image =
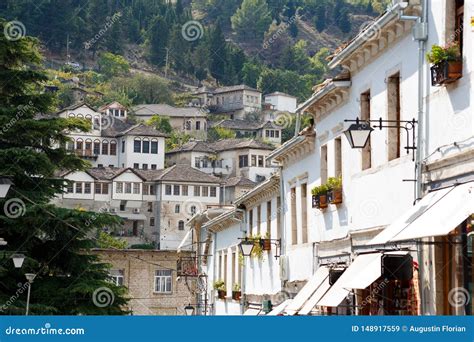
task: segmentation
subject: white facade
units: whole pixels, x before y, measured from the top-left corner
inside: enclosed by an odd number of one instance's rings
[[[268,94],[264,96],[264,103],[270,105],[272,110],[286,112],[295,113],[297,106],[297,101],[296,97],[284,93],[278,92]]]

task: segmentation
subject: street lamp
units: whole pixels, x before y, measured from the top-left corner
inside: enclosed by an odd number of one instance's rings
[[[15,268],[21,268],[25,259],[25,255],[21,254],[13,254],[11,257],[13,261]]]
[[[370,125],[370,123],[366,121],[360,122],[358,117],[353,125],[352,123],[344,133],[349,142],[350,146],[353,148],[364,148],[368,141],[370,135],[373,129]]]
[[[194,315],[195,308],[190,304],[188,304],[184,309],[187,316],[191,316]]]
[[[5,198],[12,184],[13,184],[11,180],[7,177],[0,176],[0,198]]]
[[[25,315],[27,316],[29,312],[29,307],[30,297],[31,287],[34,280],[36,276],[36,274],[32,273],[26,273],[25,276],[29,284],[28,283],[27,301],[26,307],[26,311]]]
[[[243,239],[243,240],[239,245],[239,246],[241,253],[244,257],[246,256],[250,256],[253,250],[255,243],[254,241],[250,240],[247,237]]]

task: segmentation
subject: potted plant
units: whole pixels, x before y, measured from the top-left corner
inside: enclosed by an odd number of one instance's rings
[[[427,55],[427,59],[432,65],[431,69],[432,85],[437,86],[453,82],[462,77],[462,58],[459,45],[457,42],[444,47],[437,45],[433,45],[430,52]]]
[[[251,257],[262,259],[263,257],[263,247],[262,242],[261,244],[262,239],[260,234],[258,234],[251,236],[249,239],[254,242],[254,246],[251,253]]]
[[[264,238],[262,239],[261,240],[261,244],[263,251],[271,251],[271,242],[270,235],[269,231],[267,231]]]
[[[238,301],[240,300],[241,296],[241,288],[239,284],[235,283],[234,285],[233,283],[232,294],[232,299]]]
[[[342,203],[342,177],[330,177],[329,179],[328,177],[327,185],[329,189],[328,194],[328,201],[332,204],[338,204]]]
[[[217,290],[218,298],[221,299],[225,299],[226,295],[226,289],[225,282],[222,280],[216,280],[213,285],[214,289]]]
[[[312,199],[313,206],[314,208],[323,209],[328,207],[328,203],[327,198],[328,188],[327,184],[323,184],[321,185],[313,188],[312,191],[313,198]]]

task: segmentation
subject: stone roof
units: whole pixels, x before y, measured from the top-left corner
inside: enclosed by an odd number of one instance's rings
[[[56,114],[59,114],[65,111],[70,110],[74,110],[80,107],[85,106],[91,109],[92,110],[97,112],[97,110],[96,109],[85,102],[83,101],[79,102],[78,102],[67,107],[65,107],[56,112]]]
[[[245,187],[254,187],[258,184],[257,183],[245,177],[240,176],[238,177],[232,177],[227,179],[225,183],[225,186],[228,187],[240,186]]]
[[[207,113],[203,110],[199,108],[195,107],[174,107],[170,105],[166,104],[145,104],[141,105],[133,106],[132,110],[137,117],[155,115],[173,117],[206,117]]]
[[[103,129],[101,132],[101,136],[108,137],[116,137],[123,134],[120,134],[134,126],[130,123],[116,118],[112,116],[103,116],[105,125],[108,128]]]
[[[212,153],[216,153],[216,151],[210,147],[210,143],[201,141],[191,141],[184,144],[180,147],[173,149],[167,152],[167,153],[188,152],[192,151],[197,152]]]
[[[256,121],[246,120],[236,119],[232,120],[230,119],[227,119],[219,121],[214,124],[213,123],[213,127],[220,127],[228,129],[254,130],[260,129],[264,124],[260,122]]]
[[[237,138],[232,139],[224,139],[210,144],[210,147],[217,151],[222,151],[238,149],[250,148],[259,149],[272,150],[275,148],[271,145],[254,139]]]
[[[95,168],[91,168],[86,170],[85,172],[89,174],[92,177],[98,180],[111,180],[114,178],[127,170],[127,168],[121,168],[101,167],[97,167]]]
[[[256,89],[251,87],[244,84],[240,84],[242,85],[237,85],[222,87],[218,88],[213,91],[213,93],[222,93],[234,91],[245,90],[249,90],[253,91],[260,92],[260,91]]]
[[[144,124],[137,124],[119,133],[117,136],[130,135],[150,136],[155,137],[168,137],[168,135],[159,131],[152,127]]]
[[[212,175],[210,175],[194,168],[189,165],[185,164],[177,164],[164,170],[164,171],[156,180],[164,181],[185,182],[189,182],[210,183],[219,184],[221,183],[221,179]]]

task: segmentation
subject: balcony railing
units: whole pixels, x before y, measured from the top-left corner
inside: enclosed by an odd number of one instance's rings
[[[81,157],[95,159],[99,156],[91,150],[84,150],[76,149],[75,151],[76,155],[80,156]]]

